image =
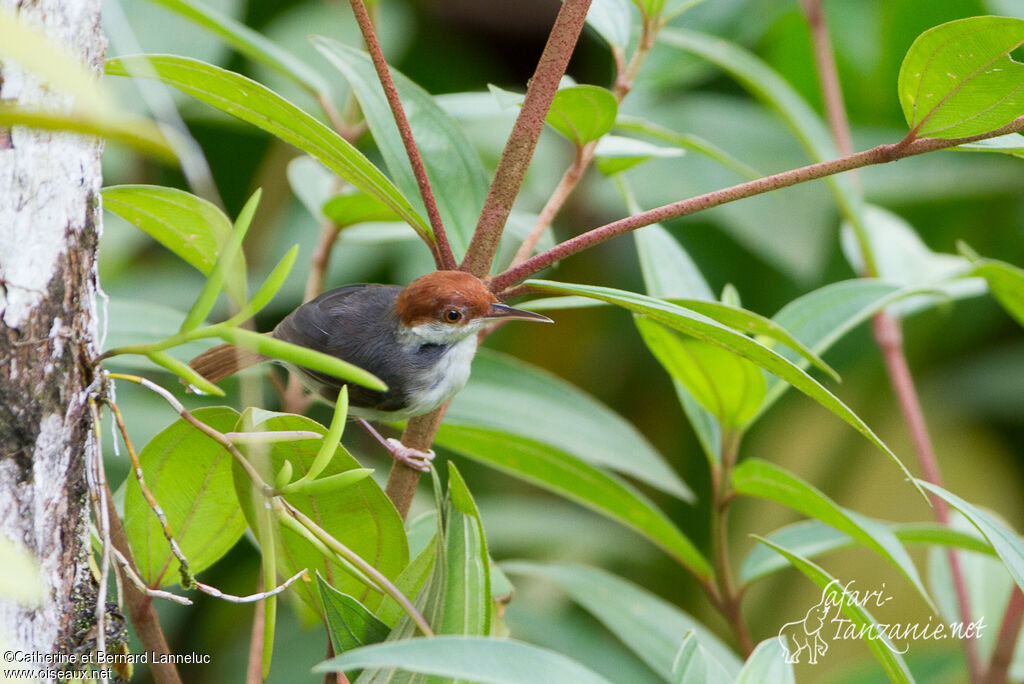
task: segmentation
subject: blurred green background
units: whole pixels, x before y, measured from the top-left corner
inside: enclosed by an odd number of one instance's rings
[[[1020,495],[1024,457],[1024,339],[1019,328],[987,296],[944,305],[905,322],[907,348],[948,488],[998,513],[1017,529],[1024,527],[1024,501]],[[667,378],[644,347],[627,313],[609,308],[555,312],[557,326],[509,326],[486,343],[553,372],[605,402],[639,428],[699,495],[696,507],[644,489],[698,545],[707,548],[707,467]],[[838,214],[823,183],[813,183],[741,202],[666,225],[694,258],[716,292],[731,282],[748,308],[770,316],[791,299],[824,284],[856,276],[838,248]],[[471,0],[381,0],[379,33],[390,62],[435,95],[485,90],[488,83],[523,91],[558,6],[557,0],[494,3]],[[727,631],[696,586],[668,557],[640,537],[579,507],[462,459],[457,462],[479,502],[494,557],[585,561],[628,578],[687,609],[728,639]],[[1024,163],[1014,158],[940,151],[860,173],[867,199],[905,217],[932,250],[954,253],[956,240],[965,240],[979,253],[1024,265]],[[265,194],[245,247],[252,280],[258,283],[291,244],[302,245],[297,267],[283,290],[256,321],[266,331],[299,303],[319,226],[288,186],[287,165],[298,152],[175,92],[180,112],[205,153],[228,213],[233,216],[256,186]],[[901,139],[906,131],[894,85],[906,47],[925,29],[951,19],[986,13],[1024,15],[1024,2],[1009,0],[835,0],[826,3],[857,150]],[[792,392],[747,435],[740,457],[761,456],[796,472],[848,508],[889,520],[930,520],[931,514],[880,452],[820,407]],[[669,47],[657,46],[623,110],[705,138],[765,174],[808,163],[805,154],[781,121],[710,66]],[[137,230],[108,214],[101,243],[100,276],[110,303],[107,347],[127,340],[141,326],[156,330],[191,305],[203,278]],[[796,0],[708,0],[674,20],[679,25],[738,41],[770,63],[819,111],[821,106],[806,26]],[[656,681],[653,673],[551,586],[522,581],[505,617],[513,635],[569,653],[615,681]],[[214,38],[161,8],[134,0],[105,3],[108,18],[124,11],[131,34],[109,19],[110,53],[167,52],[197,57],[252,76],[314,112],[313,103],[283,79],[238,57]],[[159,605],[174,651],[214,654],[212,664],[181,670],[188,682],[239,681],[244,670],[252,609],[202,598],[193,609]],[[316,33],[359,45],[348,3],[327,1],[207,0],[312,63],[336,85],[341,103],[347,86],[305,39]],[[831,387],[909,464],[913,453],[870,332],[862,326],[826,356],[845,381]],[[343,235],[334,252],[326,287],[353,282],[405,283],[433,268],[427,249],[414,239],[376,245]],[[646,208],[746,180],[692,152],[681,158],[654,160],[629,173]],[[817,590],[793,570],[755,585],[744,603],[755,641],[771,636],[817,601]],[[642,291],[633,240],[625,236],[558,265],[551,278]],[[865,551],[849,551],[823,561],[873,588],[885,581],[893,609],[878,612],[879,621],[927,621],[928,609],[901,577]],[[271,682],[318,681],[307,669],[325,655],[322,628],[303,626],[295,610],[281,613]],[[591,170],[554,225],[559,240],[626,215],[611,182]],[[536,212],[572,158],[569,143],[546,131],[516,208]],[[798,667],[798,681],[872,681],[880,676],[862,643],[832,649],[820,665]],[[132,439],[142,445],[174,417],[161,400],[122,383],[117,389]],[[753,544],[747,534],[768,532],[797,517],[769,503],[741,500],[730,521],[736,564]],[[186,187],[180,174],[109,146],[104,157],[105,184],[152,183]],[[259,556],[246,540],[205,574],[204,581],[234,594],[255,592]],[[461,123],[492,172],[515,113],[495,110],[467,112]],[[604,44],[587,29],[568,72],[579,82],[609,86],[614,68]],[[968,577],[978,590],[976,605],[994,637],[1009,583],[995,581],[1002,571],[976,566]],[[914,644],[907,660],[942,666],[929,681],[958,681],[958,650],[948,642]],[[385,457],[353,430],[346,438],[361,461],[386,475]],[[126,107],[143,111],[143,97],[129,81],[107,79]],[[128,473],[108,442],[105,451],[114,483]],[[176,388],[176,380],[149,366],[146,375]],[[267,386],[264,405],[275,409],[276,395]],[[326,408],[315,407],[313,416],[326,421]]]

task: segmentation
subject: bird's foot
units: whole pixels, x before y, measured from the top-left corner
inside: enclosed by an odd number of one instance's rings
[[[386,446],[389,452],[395,460],[415,470],[423,472],[430,472],[431,464],[436,455],[433,450],[428,450],[424,451],[406,446],[400,440],[393,438],[386,439]]]

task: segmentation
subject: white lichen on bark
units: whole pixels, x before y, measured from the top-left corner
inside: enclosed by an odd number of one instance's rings
[[[86,388],[93,378],[91,359],[95,357],[95,250],[99,232],[98,195],[101,182],[99,141],[70,134],[30,130],[17,126],[7,132],[0,126],[0,534],[27,548],[37,560],[43,580],[43,601],[35,608],[0,599],[0,629],[9,645],[23,651],[55,652],[71,637],[72,591],[89,574],[83,563],[88,546],[84,462],[96,454]],[[47,36],[99,74],[105,45],[99,26],[101,0],[0,0],[0,8]],[[73,103],[12,63],[0,63],[0,100],[32,108],[68,112]]]

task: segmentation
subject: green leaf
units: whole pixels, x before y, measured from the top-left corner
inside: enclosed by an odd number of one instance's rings
[[[315,666],[313,672],[348,672],[365,668],[392,668],[465,680],[485,684],[536,684],[540,682],[571,682],[575,684],[609,684],[607,680],[573,660],[553,651],[514,640],[467,636],[440,636],[432,638],[416,638],[359,648]]]
[[[904,660],[873,617],[855,601],[843,598],[843,589],[840,582],[814,563],[790,551],[767,540],[754,535],[755,539],[775,550],[823,590],[823,601],[828,593],[835,597],[832,601],[832,605],[838,605],[852,623],[876,657],[892,682],[902,684],[912,684],[914,679]]]
[[[148,358],[155,363],[168,370],[203,393],[218,396],[225,396],[224,391],[191,368],[185,363],[176,359],[165,352],[159,351],[152,351],[147,354]]]
[[[294,245],[275,266],[259,289],[247,303],[233,316],[227,321],[227,325],[237,325],[251,318],[265,307],[281,288],[290,273],[298,254],[299,245]]]
[[[449,462],[449,501],[445,523],[445,557],[446,565],[443,616],[437,628],[438,633],[487,636],[491,629],[491,596],[489,560],[483,525],[476,505],[461,475],[453,463]]]
[[[930,605],[934,606],[919,576],[915,565],[901,544],[887,527],[859,514],[839,506],[819,490],[787,471],[766,461],[758,459],[747,459],[738,465],[733,472],[733,485],[737,494],[758,497],[773,501],[821,521],[849,535],[890,563],[904,575]]]
[[[266,38],[258,32],[233,19],[229,16],[191,0],[149,0],[163,6],[194,22],[219,37],[245,57],[274,69],[315,95],[328,92],[328,88],[322,76],[297,57]]]
[[[107,62],[106,70],[109,75],[127,76],[135,68],[147,73],[152,69],[162,81],[216,108],[251,124],[308,153],[355,187],[382,200],[429,242],[434,242],[430,227],[400,192],[364,155],[327,126],[265,87],[243,76],[197,60],[169,55],[119,57]]]
[[[1011,155],[1018,157],[1024,157],[1024,136],[1018,133],[1011,133],[1005,135],[963,144],[950,148],[954,151],[983,152],[991,152]]]
[[[759,643],[744,664],[734,684],[759,684],[770,681],[774,684],[795,684],[795,679],[793,665],[786,661],[787,652],[778,637],[772,637]]]
[[[227,342],[246,349],[322,372],[379,391],[385,391],[387,386],[375,376],[364,370],[337,358],[311,349],[279,340],[269,336],[238,328],[225,327],[216,329],[217,335]]]
[[[405,568],[394,582],[397,589],[407,597],[419,597],[423,588],[432,574],[437,556],[438,545],[433,535],[426,545]],[[390,596],[385,596],[376,610],[376,615],[387,625],[394,627],[405,614],[402,607]],[[410,547],[412,541],[410,537]]]
[[[625,49],[629,41],[632,19],[629,0],[593,0],[586,16],[586,22],[613,48]]]
[[[599,140],[595,150],[595,161],[598,168],[604,175],[609,176],[622,172],[650,159],[657,158],[672,158],[685,155],[685,151],[677,147],[668,147],[660,146],[636,139],[612,135],[606,135]]]
[[[408,564],[408,546],[401,518],[378,484],[371,478],[364,478],[351,486],[322,495],[287,494],[282,497],[391,580]],[[355,597],[370,609],[378,605],[382,595],[374,593],[349,573],[348,569],[333,557],[327,558],[304,537],[287,528],[274,524],[274,545],[277,550],[277,567],[281,576],[288,577],[303,569],[319,573],[337,590]],[[264,445],[244,445],[240,447],[266,482],[272,482],[286,460],[291,462],[296,476],[305,475],[315,460],[321,445],[320,441],[305,440]],[[281,431],[300,430],[326,434],[326,428],[307,417],[249,409],[237,421],[235,431]],[[234,469],[234,486],[247,520],[254,526],[253,494],[252,485],[244,470],[236,465]],[[340,445],[321,476],[330,477],[358,469],[361,465]],[[293,587],[308,605],[319,611],[320,601],[313,583],[299,582]]]
[[[743,333],[766,337],[780,342],[794,350],[811,364],[828,374],[836,381],[840,380],[838,373],[785,329],[776,322],[740,307],[738,301],[738,293],[728,285],[723,291],[723,298],[735,297],[736,303],[710,301],[699,299],[669,299],[673,303],[706,316]]]
[[[662,298],[677,297],[709,301],[714,299],[713,293],[698,268],[684,248],[659,223],[643,228],[633,233],[647,293],[652,296]],[[721,456],[721,429],[714,417],[693,397],[682,383],[673,378],[673,384],[682,407],[710,464],[717,463]],[[620,186],[625,195],[630,213],[636,213],[639,209],[623,181]]]
[[[391,70],[392,75],[434,192],[441,218],[456,257],[460,258],[468,245],[488,190],[488,179],[479,158],[457,122],[440,108],[426,91],[397,71]],[[348,80],[367,120],[375,141],[393,178],[407,197],[419,198],[418,186],[409,163],[407,154],[369,56],[364,52],[318,35],[312,39],[315,45]]]
[[[232,484],[232,457],[221,445],[183,419],[179,419],[156,435],[138,454],[148,488],[165,514],[170,530],[188,562],[190,573],[196,574],[220,559],[241,538],[246,526]],[[159,587],[173,585],[180,580],[178,561],[172,554],[159,522],[151,510],[134,476],[128,475],[125,493],[125,531],[141,576],[148,586]],[[221,432],[232,431],[239,415],[229,407],[208,407],[192,410],[193,417]]]
[[[740,176],[749,180],[754,180],[766,175],[701,137],[687,133],[680,133],[638,117],[619,114],[613,130],[623,131],[646,136],[658,140],[669,143],[680,148],[694,151],[713,160],[735,172]]]
[[[262,189],[257,189],[243,207],[235,221],[233,229],[220,252],[217,261],[209,274],[202,290],[181,325],[180,332],[187,333],[198,327],[206,318],[212,309],[228,274],[232,272],[237,256],[242,253],[242,245],[262,195]]]
[[[815,353],[822,354],[845,335],[880,311],[893,304],[921,293],[934,293],[933,286],[914,286],[901,288],[899,284],[876,279],[856,279],[829,284],[793,300],[772,318]],[[772,405],[789,388],[788,384],[775,377],[769,377],[767,394],[762,407],[762,412]],[[788,358],[800,367],[808,367],[808,363],[794,352],[780,347],[777,353]],[[930,296],[929,301],[934,302],[935,298]]]
[[[912,44],[902,64],[898,79],[899,99],[909,126],[916,135],[947,138],[963,137],[991,131],[1011,122],[1024,112],[1024,66],[1010,58],[1010,53],[1024,42],[1024,20],[1004,17],[980,16],[952,21],[925,31]]]
[[[718,346],[698,340],[681,338],[676,332],[648,318],[636,316],[634,321],[647,346],[667,372],[684,386],[692,396],[727,429],[743,428],[757,413],[765,392],[765,377],[757,366]]]
[[[987,513],[941,487],[919,479],[920,485],[946,502],[965,516],[990,543],[1018,587],[1024,590],[1024,543],[1016,532]]]
[[[734,684],[734,677],[729,674],[722,664],[710,656],[691,630],[685,636],[672,664],[671,681],[675,684]]]
[[[310,495],[318,495],[329,494],[351,486],[367,478],[373,473],[373,469],[360,468],[329,476],[314,479],[297,486],[293,492]]]
[[[620,480],[593,467],[556,448],[522,437],[480,428],[445,424],[438,431],[435,443],[577,502],[631,528],[650,539],[699,577],[706,578],[712,573],[708,562],[693,545],[666,516],[640,494]]]
[[[211,272],[220,253],[232,233],[232,222],[223,212],[210,202],[184,191],[169,187],[146,185],[121,185],[104,188],[101,192],[104,208],[139,228],[176,255],[205,275]],[[245,263],[243,254],[238,256],[225,279],[225,292],[240,306],[245,300]]]
[[[539,280],[529,280],[525,283],[536,290],[561,294],[577,294],[609,302],[651,318],[667,326],[697,338],[723,347],[753,362],[792,385],[844,420],[886,453],[908,477],[912,477],[906,467],[870,429],[863,421],[830,392],[787,359],[755,341],[731,329],[662,300],[611,288],[561,283]]]
[[[355,598],[347,594],[340,592],[327,583],[321,575],[317,572],[317,583],[329,634],[335,653],[343,653],[358,647],[383,642],[390,630],[387,625],[382,622]]]
[[[1024,327],[1024,270],[1004,262],[988,259],[976,261],[972,274],[984,277],[988,284],[992,295],[1005,311]]]
[[[562,135],[579,147],[600,138],[612,128],[617,114],[618,103],[614,95],[606,89],[592,85],[578,85],[559,89],[556,93],[545,121]]]
[[[0,104],[0,125],[9,126],[20,125],[32,128],[45,130],[68,131],[87,136],[94,136],[118,142],[158,160],[172,165],[178,163],[177,153],[162,131],[154,122],[140,117],[107,113],[84,112],[58,113]]]
[[[789,127],[813,161],[823,161],[836,158],[838,153],[832,134],[823,121],[789,82],[757,56],[740,46],[720,38],[684,29],[673,28],[660,30],[658,40],[696,55],[714,64],[725,71],[755,98],[778,113]],[[845,216],[858,216],[862,202],[861,193],[854,189],[846,175],[836,175],[824,179]]]
[[[555,583],[583,608],[592,614],[656,672],[668,681],[672,680],[673,665],[679,648],[680,636],[692,631],[698,641],[712,658],[719,663],[732,678],[739,671],[740,662],[736,654],[698,620],[670,603],[639,586],[598,568],[572,564],[545,564],[517,561],[501,564],[505,571],[512,574],[541,578]]]
[[[400,220],[393,210],[376,197],[362,193],[335,195],[323,205],[321,212],[341,228],[356,224],[368,222],[387,222]]]
[[[807,558],[813,558],[841,549],[851,548],[857,545],[857,540],[831,526],[817,520],[803,520],[775,530],[767,536],[769,540]],[[910,523],[894,524],[876,520],[876,524],[888,526],[900,543],[951,547],[995,556],[995,552],[984,539],[937,523]],[[754,547],[746,557],[740,569],[740,578],[745,583],[750,583],[790,566],[786,560],[767,548],[760,545]]]
[[[475,426],[518,435],[546,443],[593,465],[609,468],[636,478],[649,485],[688,501],[694,500],[692,492],[642,434],[626,420],[578,388],[544,370],[509,356],[482,348],[476,355],[468,384],[452,401],[445,415],[445,423],[452,425]]]

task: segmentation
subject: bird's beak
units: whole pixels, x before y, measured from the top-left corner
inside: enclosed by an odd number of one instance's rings
[[[499,303],[492,303],[486,318],[490,319],[535,321],[540,322],[553,323],[554,321],[546,316],[536,313],[511,307],[507,305]]]

